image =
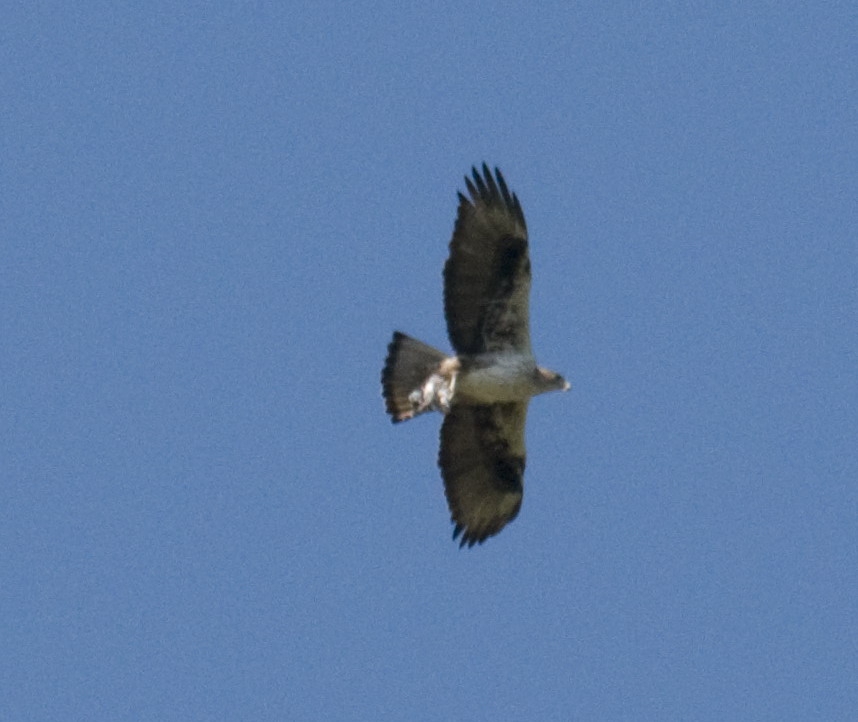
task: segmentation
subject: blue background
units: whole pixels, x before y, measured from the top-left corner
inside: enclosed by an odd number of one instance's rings
[[[371,3],[24,3],[5,12],[0,37],[0,389],[0,718],[7,720],[477,720],[858,719],[858,16],[854,3],[396,2]],[[517,521],[483,546],[462,552],[454,545],[436,461],[438,416],[393,427],[382,411],[378,373],[395,327],[446,349],[440,276],[464,173],[482,160],[500,166],[524,206],[531,234],[533,343],[539,360],[571,380],[572,392],[539,397],[530,406],[525,503]]]

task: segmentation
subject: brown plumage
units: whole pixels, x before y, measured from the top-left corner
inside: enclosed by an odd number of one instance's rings
[[[527,407],[525,403],[518,403],[471,406],[462,404],[455,405],[442,424],[439,463],[444,475],[446,496],[455,526],[454,539],[461,534],[461,545],[472,546],[499,532],[503,526],[517,516],[522,502],[525,461],[524,430]]]
[[[502,175],[497,171],[497,184],[484,164],[484,179],[474,170],[474,183],[466,177],[465,181],[470,194],[470,200],[460,193],[457,219],[450,245],[450,254],[444,268],[444,304],[450,342],[458,354],[474,354],[509,348],[530,349],[528,300],[530,284],[530,267],[525,219],[518,198],[509,192]]]
[[[460,546],[472,546],[497,533],[518,514],[522,502],[525,455],[524,429],[529,397],[548,391],[570,387],[560,375],[536,365],[531,348],[529,325],[529,295],[531,275],[526,224],[518,198],[510,192],[499,169],[493,175],[484,163],[481,173],[473,168],[472,178],[464,178],[469,197],[459,194],[459,206],[448,258],[444,268],[444,303],[449,339],[457,355],[449,357],[436,349],[397,331],[394,335],[382,373],[382,390],[387,411],[395,423],[437,409],[444,413],[438,458],[454,528],[454,539],[460,537]]]

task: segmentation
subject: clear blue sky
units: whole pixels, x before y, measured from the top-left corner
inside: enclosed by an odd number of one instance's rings
[[[0,54],[0,716],[3,720],[858,720],[858,16],[854,3],[485,3],[369,3],[157,2],[21,3],[3,14]],[[530,406],[524,507],[518,519],[484,546],[461,552],[455,544],[436,464],[438,416],[394,427],[384,415],[378,379],[390,333],[397,328],[447,349],[440,276],[464,173],[483,160],[500,167],[525,206],[533,260],[532,330],[538,359],[572,381],[572,392],[539,397]]]

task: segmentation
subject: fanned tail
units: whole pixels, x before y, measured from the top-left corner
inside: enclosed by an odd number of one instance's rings
[[[409,419],[416,415],[415,406],[409,398],[413,391],[420,389],[429,376],[438,369],[439,364],[446,358],[445,354],[434,348],[400,332],[394,332],[393,338],[388,347],[388,353],[381,376],[382,390],[386,408],[394,423]]]

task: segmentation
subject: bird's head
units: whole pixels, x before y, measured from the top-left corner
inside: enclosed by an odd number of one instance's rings
[[[568,391],[571,387],[569,383],[558,373],[542,367],[538,367],[536,371],[537,377],[537,382],[540,389],[540,393],[556,390]]]

